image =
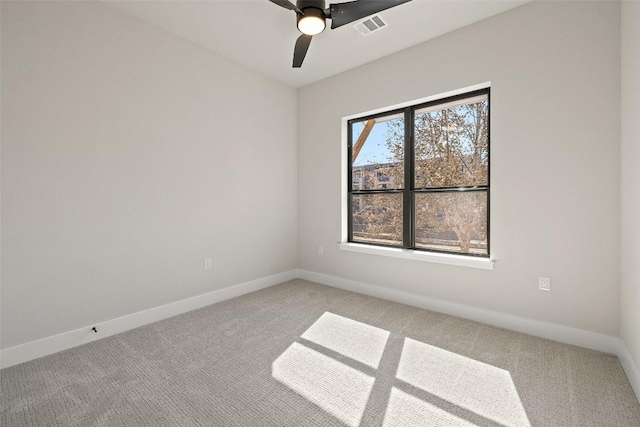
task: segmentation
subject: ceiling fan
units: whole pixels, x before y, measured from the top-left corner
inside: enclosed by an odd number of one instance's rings
[[[284,8],[295,11],[299,31],[303,33],[296,41],[293,58],[293,68],[300,68],[308,50],[313,36],[323,31],[326,27],[326,19],[331,19],[331,30],[393,7],[412,0],[359,0],[343,3],[331,4],[325,9],[325,0],[299,0],[294,4],[288,0],[268,0]]]

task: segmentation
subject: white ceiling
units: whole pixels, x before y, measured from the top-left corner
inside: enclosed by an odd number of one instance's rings
[[[333,30],[329,29],[314,37],[301,69],[292,69],[292,58],[295,41],[300,34],[296,27],[295,13],[280,7],[266,0],[222,0],[118,1],[107,0],[106,4],[143,20],[293,87],[301,87],[393,53],[521,5],[532,0],[415,0],[379,13],[389,26],[365,37],[359,34],[350,24]],[[330,0],[326,3],[338,3],[344,0]]]

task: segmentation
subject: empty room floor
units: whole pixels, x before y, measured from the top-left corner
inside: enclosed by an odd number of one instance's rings
[[[616,356],[493,327],[479,323],[300,280],[288,282],[0,371],[2,392],[0,425],[7,426],[468,426],[640,426],[640,406]]]

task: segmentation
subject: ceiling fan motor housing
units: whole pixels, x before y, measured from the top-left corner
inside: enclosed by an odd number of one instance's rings
[[[325,7],[325,1],[323,0],[297,0],[296,4],[299,9],[306,13],[305,10],[307,8],[314,8],[319,10],[323,12],[322,16],[325,17],[324,11]]]

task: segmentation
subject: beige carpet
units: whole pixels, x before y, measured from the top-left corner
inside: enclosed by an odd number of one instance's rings
[[[299,280],[289,282],[34,361],[0,371],[2,393],[0,425],[4,426],[465,426],[640,426],[640,407],[616,357],[444,315]]]

